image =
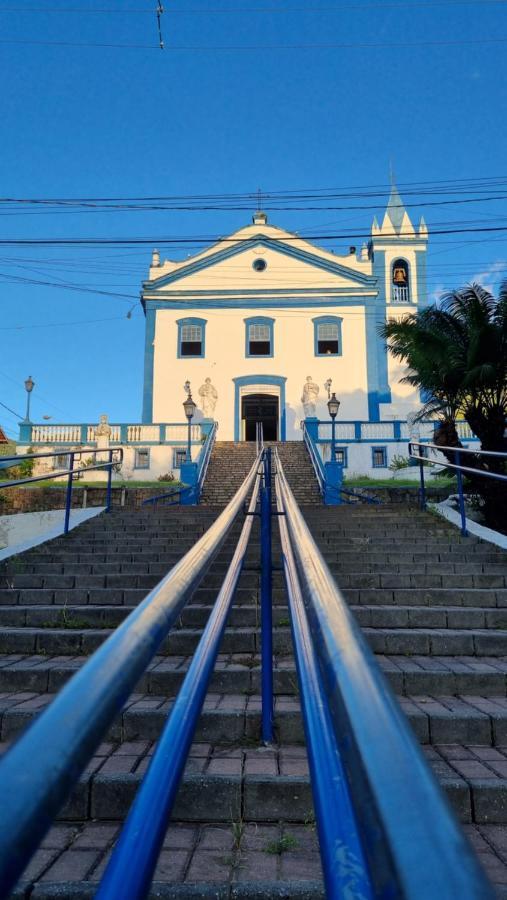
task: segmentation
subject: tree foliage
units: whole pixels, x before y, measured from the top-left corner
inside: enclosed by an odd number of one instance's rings
[[[407,365],[407,375],[401,380],[420,390],[425,399],[418,418],[437,417],[441,423],[434,440],[442,446],[461,446],[455,427],[456,418],[463,416],[480,441],[482,450],[507,452],[505,429],[507,413],[507,280],[501,284],[498,299],[477,283],[446,294],[438,307],[434,305],[400,320],[390,319],[381,330],[391,354]],[[500,483],[481,477],[481,489],[490,517],[498,518],[492,510],[499,507],[499,496],[505,493]],[[473,457],[472,467],[505,473],[505,464],[499,459]],[[483,486],[486,481],[491,481],[490,487]]]

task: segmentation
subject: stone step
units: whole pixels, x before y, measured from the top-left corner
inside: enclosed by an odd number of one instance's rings
[[[23,564],[69,563],[78,562],[88,563],[107,562],[163,561],[178,549],[181,555],[192,547],[193,541],[183,542],[176,539],[165,551],[154,551],[148,546],[140,546],[134,551],[124,552],[121,546],[106,547],[102,552],[81,552],[77,549],[72,553],[64,547],[43,553],[35,550],[25,552],[22,558]],[[376,552],[390,553],[408,550],[413,552],[413,542],[409,540],[396,540],[380,542],[369,541],[365,543],[363,539],[349,540],[321,541],[319,547],[322,553],[330,553],[338,558],[342,551],[349,552],[355,551],[362,553],[363,548]],[[480,542],[469,547],[451,542],[432,541],[417,545],[417,552],[421,554],[428,552],[433,553],[466,554],[468,559],[475,558],[476,553],[480,556],[484,551],[484,545]],[[503,554],[490,547],[487,552],[495,555],[495,562],[504,563],[507,569],[507,560]],[[259,542],[252,538],[249,549],[258,550]],[[2,568],[6,567],[8,563],[3,563]],[[227,545],[232,544],[232,539]],[[276,533],[274,543],[276,545]]]
[[[241,818],[223,823],[193,823],[171,822],[147,900],[267,900],[276,896],[285,900],[325,900],[316,830],[311,821],[299,823],[246,823]],[[27,870],[15,895],[41,900],[72,898],[76,900],[91,900],[94,896],[119,828],[119,822],[85,822],[65,821],[51,829]]]
[[[235,746],[196,742],[192,746],[174,809],[176,822],[214,824],[231,827],[234,822],[273,824],[280,822],[310,824],[314,821],[312,797],[305,749],[298,745],[274,745],[268,747]],[[428,760],[455,810],[462,822],[480,824],[504,823],[507,812],[507,749],[458,744],[427,747]],[[124,820],[145,773],[154,749],[153,741],[135,740],[122,743],[111,742],[102,744],[59,816],[59,820],[70,822],[120,822]]]
[[[443,606],[389,605],[384,606],[362,604],[349,607],[362,627],[397,629],[425,629],[429,628],[471,630],[500,630],[507,629],[507,606],[501,609],[484,607]],[[61,628],[76,630],[90,628],[116,628],[137,606],[85,605],[59,606],[54,605],[28,605],[0,606],[0,627]],[[190,603],[184,608],[175,627],[204,629],[214,601],[206,604]],[[233,605],[228,622],[230,627],[259,627],[260,608],[258,604]],[[275,626],[289,624],[287,608],[281,605],[273,605],[273,620]]]
[[[91,655],[111,634],[113,630],[104,628],[75,629],[55,628],[16,628],[4,627],[0,633],[0,654],[30,654]],[[260,646],[260,637],[257,628],[226,628],[221,646],[222,652],[231,652],[250,653],[257,652]],[[163,655],[187,655],[194,652],[201,635],[201,630],[181,628],[173,630],[161,644],[159,652]],[[276,653],[291,654],[291,637],[289,628],[276,628],[273,637],[273,646]]]
[[[374,652],[384,654],[455,656],[459,655],[498,656],[507,655],[507,632],[493,629],[423,628],[384,628],[364,627],[363,633]],[[0,653],[11,653],[90,654],[112,633],[111,629],[103,628],[4,627],[0,633]],[[256,652],[260,645],[260,636],[256,627],[226,628],[221,647],[222,652]],[[194,652],[201,634],[200,629],[182,628],[173,630],[161,645],[161,654],[186,654]],[[273,641],[275,653],[291,654],[291,636],[289,627],[279,627],[274,630]]]
[[[465,694],[484,697],[505,697],[507,693],[507,658],[468,656],[453,657],[378,655],[377,660],[392,688],[399,695],[418,695],[447,696]],[[57,656],[12,654],[0,656],[0,692],[27,691],[41,693],[58,691],[86,661],[86,656]],[[242,693],[246,695],[261,692],[261,663],[259,654],[232,653],[220,654],[209,688],[214,693],[233,694]],[[145,693],[172,696],[176,694],[189,667],[192,656],[156,656],[139,682],[138,690]],[[285,655],[274,659],[274,690],[276,694],[294,695],[298,693],[297,678],[294,662],[291,656]]]
[[[507,698],[503,697],[410,695],[398,697],[400,704],[421,744],[442,745],[458,744],[475,746],[507,748]],[[237,744],[245,741],[254,744],[260,740],[261,716],[261,697],[255,694],[218,694],[208,693],[196,732],[196,741],[224,744]],[[133,694],[109,730],[107,741],[158,741],[174,700],[161,695],[147,694]],[[18,692],[4,695],[0,701],[2,741],[11,741],[52,701],[52,693]],[[304,744],[304,738],[298,698],[293,695],[275,695],[275,730],[278,742],[282,744]]]

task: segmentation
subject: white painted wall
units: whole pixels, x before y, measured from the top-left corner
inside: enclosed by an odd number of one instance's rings
[[[183,386],[188,378],[191,382],[194,400],[199,403],[198,390],[208,376],[219,393],[214,417],[220,422],[220,440],[234,439],[234,378],[242,376],[267,375],[285,377],[287,440],[301,438],[299,424],[304,415],[301,397],[306,378],[309,374],[321,389],[317,415],[327,419],[327,394],[324,389],[325,380],[332,378],[334,388],[341,400],[340,417],[344,419],[368,419],[365,317],[364,307],[342,307],[338,305],[331,310],[325,307],[282,310],[275,308],[259,310],[231,309],[192,310],[191,315],[206,319],[206,357],[202,359],[177,359],[178,319],[185,317],[179,310],[157,310],[154,356],[154,421],[176,421],[182,418]],[[245,319],[258,314],[274,319],[274,358],[245,358]],[[343,353],[340,357],[315,357],[314,352],[314,317],[330,314],[341,316]],[[251,385],[247,393],[270,392],[267,385]]]

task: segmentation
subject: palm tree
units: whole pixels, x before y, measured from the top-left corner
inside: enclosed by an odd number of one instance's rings
[[[433,306],[399,320],[390,320],[380,329],[392,355],[406,364],[409,370],[403,381],[420,389],[426,400],[418,418],[435,417],[441,422],[435,433],[435,442],[443,446],[461,446],[455,424],[458,415],[463,416],[479,439],[483,450],[507,452],[505,429],[507,413],[507,280],[501,284],[498,299],[478,284],[473,284],[444,296],[439,306]],[[506,514],[499,511],[502,499],[507,507],[505,485],[483,477],[475,480],[477,489],[484,499],[488,521],[504,527]],[[505,473],[505,464],[501,459],[472,457],[474,468]]]

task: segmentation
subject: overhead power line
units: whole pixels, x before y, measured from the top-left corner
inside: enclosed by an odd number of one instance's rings
[[[2,402],[0,400],[0,406],[7,410],[20,420],[24,417],[18,413]]]
[[[367,50],[388,48],[392,50],[395,45],[392,40],[377,42],[347,42],[276,44],[222,45],[170,45],[169,50],[173,52],[253,52],[311,50],[353,49],[362,49]],[[1,38],[0,45],[31,45],[61,47],[159,50],[161,45],[149,44],[94,42],[24,39],[7,39]],[[403,50],[410,50],[417,47],[437,47],[460,46],[499,45],[507,44],[507,37],[487,37],[483,38],[405,41],[395,44],[398,54]]]
[[[139,296],[132,294],[117,292],[107,291],[97,288],[88,287],[80,285],[47,281],[29,278],[24,276],[17,276],[13,274],[0,272],[0,278],[18,283],[52,287],[62,289],[79,292],[108,296],[116,298],[132,300],[137,300]]]
[[[239,244],[253,241],[253,236],[240,237],[236,236],[225,237],[208,235],[181,237],[164,237],[159,235],[148,237],[116,238],[0,238],[0,246],[125,246],[148,245],[152,246],[231,243]],[[348,230],[342,232],[311,235],[288,234],[281,237],[264,237],[267,242],[272,244],[302,241],[319,241],[361,239],[368,240],[372,238],[371,231]],[[446,228],[439,228],[429,225],[431,236],[455,234],[507,232],[507,225],[495,226],[478,226]],[[404,238],[418,239],[413,231],[400,232],[387,236],[395,239]],[[123,296],[130,298],[131,294]]]
[[[234,8],[214,7],[203,8],[189,7],[170,7],[171,14],[186,14],[202,16],[222,14],[227,16],[248,13],[255,13],[266,14],[341,12],[349,10],[367,9],[448,7],[459,6],[492,6],[505,4],[507,0],[409,0],[381,0],[381,2],[364,2],[360,4],[351,2],[305,6],[238,6]],[[1,8],[0,13],[13,12],[17,13],[96,14],[117,14],[121,15],[142,14],[153,14],[153,10],[144,8],[113,8],[109,7],[101,8],[77,7],[25,7],[10,6]]]

